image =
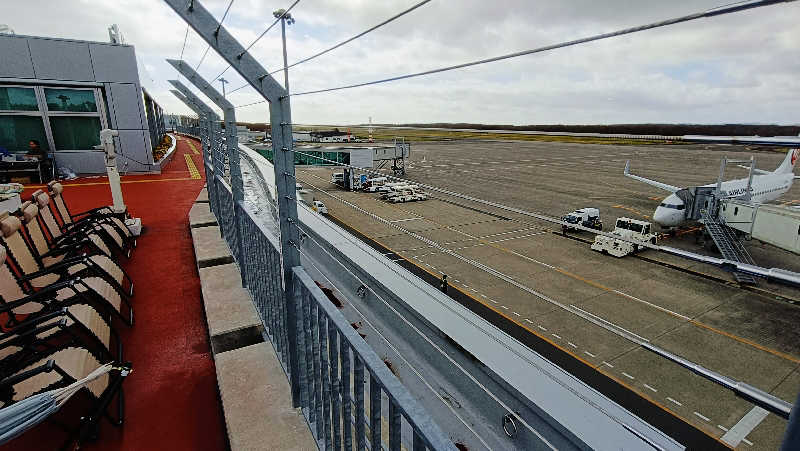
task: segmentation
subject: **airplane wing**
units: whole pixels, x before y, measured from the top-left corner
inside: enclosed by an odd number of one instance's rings
[[[764,175],[772,173],[770,171],[754,168],[753,171],[755,174]],[[747,166],[741,165],[737,165],[738,167],[749,170],[750,168]]]
[[[624,175],[639,181],[673,193],[678,191],[682,188],[649,179],[643,177],[630,174],[630,160],[628,160],[625,167],[624,171]]]

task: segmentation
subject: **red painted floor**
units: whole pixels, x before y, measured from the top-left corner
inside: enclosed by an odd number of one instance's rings
[[[135,450],[148,449],[191,450],[219,450],[227,447],[221,408],[217,394],[215,368],[210,351],[198,277],[188,225],[188,213],[204,183],[204,179],[190,179],[184,154],[190,154],[200,174],[204,176],[202,156],[194,154],[182,137],[174,157],[160,176],[124,176],[122,188],[125,201],[132,215],[141,218],[145,228],[131,259],[124,263],[136,285],[133,301],[136,324],[131,328],[118,326],[124,342],[125,358],[133,363],[134,371],[125,381],[126,423],[118,430],[104,421],[98,442],[83,445],[84,450]],[[111,203],[110,191],[103,177],[65,182],[64,196],[71,208],[77,211]],[[44,423],[1,449],[51,449],[52,439],[60,434],[52,424]],[[23,199],[33,191],[25,190]]]

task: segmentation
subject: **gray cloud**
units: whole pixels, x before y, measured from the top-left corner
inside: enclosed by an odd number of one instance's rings
[[[444,74],[354,90],[293,98],[294,121],[308,123],[364,123],[369,115],[377,122],[432,122],[447,121],[496,123],[743,122],[798,123],[799,30],[796,26],[800,5],[791,3],[708,20],[703,20],[571,48]],[[364,81],[497,55],[694,12],[723,3],[706,0],[656,1],[528,1],[437,0],[358,41],[291,71],[292,90],[296,92]],[[3,19],[20,33],[106,41],[106,26],[118,22],[146,70],[143,81],[168,111],[188,112],[168,91],[166,80],[177,74],[163,59],[178,57],[186,27],[164,3],[156,0],[65,0],[58,2],[30,0],[4,13]],[[287,31],[290,62],[338,42],[410,6],[415,1],[302,0],[293,12],[298,22]],[[236,0],[225,24],[242,43],[250,43],[272,20],[271,12],[289,1]],[[275,29],[253,48],[253,53],[270,70],[281,67],[280,33]],[[207,45],[191,30],[183,59],[195,65]],[[216,76],[227,65],[212,50],[200,70],[205,77]],[[262,121],[267,117],[265,104],[240,110],[242,120]],[[231,95],[235,105],[261,100],[249,87]],[[229,0],[215,0],[202,2],[219,18]],[[238,75],[228,70],[229,89],[243,83]]]

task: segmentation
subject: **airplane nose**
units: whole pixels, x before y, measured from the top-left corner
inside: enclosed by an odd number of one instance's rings
[[[672,226],[676,225],[675,216],[669,211],[665,208],[661,207],[657,207],[653,215],[653,221],[663,226]]]

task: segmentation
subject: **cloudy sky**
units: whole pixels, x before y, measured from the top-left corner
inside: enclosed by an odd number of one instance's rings
[[[451,72],[375,86],[292,98],[293,120],[298,123],[331,124],[365,123],[370,115],[376,123],[463,122],[527,124],[558,123],[624,123],[657,122],[726,123],[730,122],[800,124],[800,1],[698,21]],[[291,91],[298,92],[362,82],[500,55],[709,9],[733,0],[599,0],[435,0],[357,41],[290,70]],[[170,94],[168,80],[177,76],[164,58],[179,58],[187,26],[160,0],[26,0],[4,9],[0,22],[6,22],[19,34],[107,41],[107,26],[117,22],[128,43],[135,45],[143,84],[168,112],[188,114],[189,110]],[[344,40],[411,6],[419,0],[301,0],[292,12],[297,22],[286,31],[290,63]],[[292,3],[288,0],[235,0],[224,25],[242,44],[249,44],[273,21],[272,11]],[[269,71],[282,67],[279,26],[274,28],[250,50]],[[200,59],[207,45],[190,29],[183,58],[194,66]],[[198,70],[205,77],[214,77],[227,66],[212,50]],[[238,109],[239,120],[264,122],[267,117],[267,104]],[[230,95],[235,106],[262,99],[248,87]],[[229,0],[198,0],[220,19]],[[231,69],[225,75],[229,90],[244,84],[242,78]]]

